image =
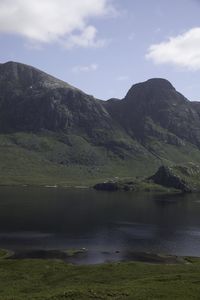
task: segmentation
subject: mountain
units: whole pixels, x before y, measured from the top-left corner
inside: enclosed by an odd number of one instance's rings
[[[165,79],[152,79],[132,86],[123,100],[111,99],[107,101],[101,101],[64,82],[53,77],[33,67],[14,62],[0,64],[0,184],[60,184],[64,185],[85,184],[106,178],[115,177],[150,176],[161,164],[167,164],[191,162],[200,163],[200,102],[191,102],[182,95]]]
[[[76,131],[82,130],[91,135],[91,122],[95,123],[95,127],[110,129],[110,119],[109,115],[102,105],[98,101],[66,83],[40,71],[32,67],[13,62],[0,65],[0,101],[1,105],[0,132],[31,131],[37,132],[43,129],[54,131],[65,131],[69,129]]]
[[[126,96],[122,101],[113,100],[107,101],[106,106],[111,115],[128,131],[130,135],[138,140],[142,143],[148,143],[149,137],[155,137],[168,143],[177,145],[189,142],[199,147],[200,145],[200,120],[199,116],[200,102],[192,103],[179,93],[175,89],[168,80],[160,79],[151,79],[146,82],[134,85],[129,91]]]

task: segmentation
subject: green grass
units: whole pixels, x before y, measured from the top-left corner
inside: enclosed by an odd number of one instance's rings
[[[69,256],[72,257],[77,255],[78,254],[82,254],[87,252],[88,251],[84,248],[85,249],[68,249],[63,252],[65,253]]]
[[[149,177],[155,173],[160,165],[164,164],[171,165],[186,162],[200,163],[200,151],[193,146],[188,144],[184,146],[175,146],[162,142],[157,142],[153,137],[149,143],[151,147],[150,152],[136,142],[132,141],[120,136],[118,140],[113,140],[111,144],[108,148],[94,144],[86,138],[75,135],[68,135],[60,133],[45,132],[36,134],[20,132],[6,135],[0,134],[0,185],[22,185],[43,186],[47,185],[58,186],[92,186],[96,183],[111,180],[116,177],[120,179],[141,177],[140,178]],[[143,185],[143,188],[148,190],[150,188]]]
[[[13,251],[2,249],[0,249],[0,259],[6,259],[12,256],[13,255]]]
[[[195,190],[200,191],[200,165],[199,165],[192,163],[186,163],[184,164],[173,166],[173,169],[174,173],[181,177],[185,182],[187,182],[190,187]]]
[[[135,190],[137,191],[152,192],[169,193],[176,193],[180,192],[180,191],[173,188],[169,188],[153,183],[154,182],[143,180],[145,181],[139,181],[136,183]]]
[[[0,185],[49,185],[70,186],[83,185],[90,186],[100,181],[117,176],[121,178],[129,176],[138,176],[151,173],[156,169],[157,162],[155,160],[139,156],[125,160],[121,160],[115,156],[105,152],[104,148],[92,146],[83,137],[59,135],[53,134],[39,135],[23,133],[16,133],[8,135],[0,135]]]
[[[93,266],[76,266],[68,265],[62,262],[46,260],[0,260],[0,299],[3,300],[64,300],[87,300],[91,299],[120,300],[134,300],[132,299],[143,300],[150,299],[154,300],[167,299],[171,300],[180,299],[180,300],[199,299],[200,291],[200,260],[193,260],[188,264],[165,265],[138,263],[131,262],[127,263],[106,264]]]
[[[7,255],[7,251],[2,249],[0,249],[0,258],[2,258],[6,256]]]

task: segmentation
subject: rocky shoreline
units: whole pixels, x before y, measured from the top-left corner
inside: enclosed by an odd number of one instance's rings
[[[152,176],[148,178],[133,180],[113,180],[100,183],[94,185],[94,190],[111,191],[149,191],[156,192],[154,191],[167,192],[180,192],[184,193],[199,192],[200,190],[200,177],[199,179],[200,170],[199,166],[193,164],[187,165],[176,165],[171,167],[167,166],[160,166],[157,172]]]
[[[57,250],[26,250],[16,251],[4,250],[0,250],[0,254],[3,253],[3,255],[0,255],[0,259],[18,260],[31,259],[54,260],[60,260],[72,264],[77,264],[79,265],[84,264],[84,258],[88,259],[87,258],[90,254],[89,250],[85,248],[79,249]],[[127,251],[123,258],[119,255],[121,251],[117,251],[112,252],[108,251],[100,252],[103,254],[108,256],[113,256],[113,260],[111,259],[106,261],[107,263],[114,262],[132,262],[130,261],[157,264],[182,264],[189,263],[192,258],[184,256],[178,256],[174,255],[164,254],[145,252]],[[87,263],[88,265],[91,263]]]

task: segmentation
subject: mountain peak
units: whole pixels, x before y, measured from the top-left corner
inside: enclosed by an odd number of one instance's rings
[[[74,90],[77,89],[67,83],[48,74],[34,67],[25,64],[12,61],[8,61],[8,62],[1,64],[0,65],[0,79],[5,82],[7,81],[16,83],[22,87],[20,88],[26,88],[31,86],[33,87],[35,86],[36,88],[40,87],[38,86],[52,89],[57,88],[69,88]]]
[[[132,97],[133,95],[137,95],[137,93],[145,92],[149,94],[149,93],[153,92],[153,93],[161,91],[161,92],[166,91],[175,91],[175,89],[171,83],[167,80],[162,78],[153,78],[144,82],[138,83],[133,85],[129,91],[126,96],[126,98]]]
[[[161,78],[154,78],[148,80],[144,82],[133,85],[129,91],[128,92],[125,98],[128,102],[142,102],[140,101],[147,103],[149,102],[158,103],[164,102],[169,103],[173,103],[180,100],[185,101],[187,99],[180,94],[179,94],[173,86],[168,80]]]
[[[153,78],[148,80],[144,83],[144,84],[152,86],[152,87],[155,86],[158,88],[174,89],[175,89],[171,83],[171,82],[166,79],[162,78]]]

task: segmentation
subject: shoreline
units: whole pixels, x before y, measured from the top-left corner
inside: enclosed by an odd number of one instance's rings
[[[158,299],[164,299],[168,300],[175,299],[179,300],[186,299],[199,299],[200,289],[199,283],[200,271],[200,258],[191,257],[187,257],[187,263],[165,264],[157,263],[133,262],[135,261],[98,264],[94,265],[73,265],[60,260],[46,259],[0,259],[0,300],[11,299],[26,299],[33,300],[37,299],[52,300],[76,299],[83,300],[91,299],[112,300],[120,300],[147,299],[151,300]]]
[[[134,193],[132,194],[140,193],[153,194],[180,195],[184,195],[185,193],[180,190],[168,189],[160,185],[160,189],[144,189],[125,191],[127,190],[117,190],[113,191],[105,190],[98,190],[93,187],[95,186],[90,186],[82,185],[84,186],[78,185],[46,185],[26,184],[0,184],[0,188],[25,188],[30,189],[32,188],[37,189],[56,190],[62,189],[65,190],[81,190],[94,191],[98,193],[106,192],[107,193]],[[200,191],[194,191],[190,194],[199,193],[200,193]]]
[[[117,250],[113,252],[107,251],[100,251],[99,254],[103,254],[109,258],[102,262],[94,262],[96,261],[89,262],[91,254],[89,250],[85,248],[80,248],[82,249],[50,250],[39,249],[31,250],[19,250],[17,251],[4,249],[0,249],[0,260],[25,260],[29,259],[34,260],[50,260],[54,261],[59,260],[66,263],[66,264],[91,266],[89,265],[102,265],[112,263],[127,263],[136,262],[150,264],[159,264],[163,265],[180,264],[188,264],[193,260],[200,259],[200,257],[194,256],[183,256],[170,254],[133,251],[129,251],[124,257],[119,255],[121,252]]]

